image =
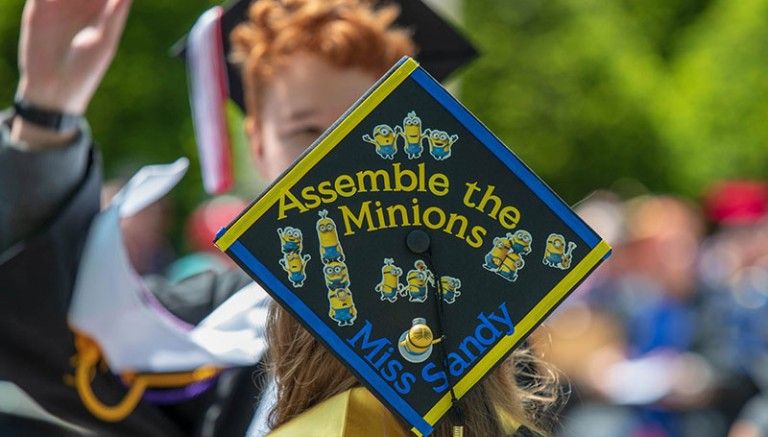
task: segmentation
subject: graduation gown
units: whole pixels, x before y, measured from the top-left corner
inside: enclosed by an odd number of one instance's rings
[[[78,139],[66,147],[45,152],[24,152],[9,146],[7,112],[0,120],[3,125],[0,135],[0,291],[0,379],[14,382],[53,415],[99,435],[186,436],[235,436],[244,435],[252,419],[260,394],[264,373],[260,365],[224,370],[202,394],[170,404],[160,404],[142,400],[124,420],[109,423],[99,420],[84,406],[72,382],[75,347],[74,336],[68,325],[67,318],[79,263],[90,224],[99,211],[101,180],[99,157],[84,125]],[[243,273],[233,271],[222,275],[203,273],[175,285],[156,277],[146,283],[155,296],[174,315],[193,326],[228,298],[251,282]],[[91,385],[96,396],[106,404],[114,404],[124,398],[128,389],[123,381],[102,366],[95,371]]]

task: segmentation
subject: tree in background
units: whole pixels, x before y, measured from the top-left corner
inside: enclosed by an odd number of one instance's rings
[[[627,0],[474,0],[465,2],[465,27],[484,53],[463,77],[463,99],[468,107],[569,201],[576,201],[594,188],[611,186],[616,180],[633,178],[653,190],[696,196],[713,180],[725,178],[764,178],[768,169],[768,73],[768,0],[653,0],[638,2]]]

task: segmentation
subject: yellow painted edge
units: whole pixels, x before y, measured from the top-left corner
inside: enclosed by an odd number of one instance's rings
[[[283,193],[291,188],[310,170],[343,139],[376,107],[420,65],[414,60],[409,58],[386,79],[331,132],[281,179],[257,202],[234,223],[225,232],[214,244],[222,251],[226,251],[253,223],[275,204]]]
[[[553,308],[556,304],[562,300],[566,293],[574,287],[611,249],[605,241],[601,241],[590,251],[588,255],[561,280],[515,327],[515,333],[511,336],[506,336],[467,373],[454,387],[454,392],[457,398],[461,397],[485,375],[495,364]],[[432,426],[447,412],[451,405],[450,393],[446,393],[423,418]]]

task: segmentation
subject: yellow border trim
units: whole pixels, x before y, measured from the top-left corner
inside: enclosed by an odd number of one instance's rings
[[[516,325],[514,335],[505,337],[478,362],[454,387],[454,392],[457,398],[462,397],[473,386],[523,337],[529,333],[546,314],[562,300],[565,296],[612,248],[604,241],[600,241],[581,262],[577,265]],[[449,392],[423,417],[430,425],[434,425],[448,410],[451,406],[451,399]]]
[[[278,201],[281,195],[292,187],[326,155],[332,150],[367,116],[420,65],[414,60],[409,58],[393,72],[347,116],[315,147],[280,179],[265,195],[228,228],[226,232],[213,243],[222,251],[225,251],[257,220]]]

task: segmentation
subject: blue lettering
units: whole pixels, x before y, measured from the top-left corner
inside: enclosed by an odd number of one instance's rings
[[[370,337],[372,329],[372,324],[366,319],[364,326],[351,338],[346,341],[351,345],[357,347],[358,340],[362,339],[362,343],[359,348],[364,352],[367,350],[372,349],[365,357],[369,362],[372,362],[377,353],[384,347],[390,345],[391,343],[387,338],[381,338],[370,342]]]

